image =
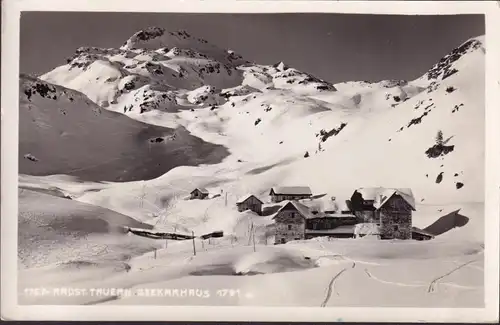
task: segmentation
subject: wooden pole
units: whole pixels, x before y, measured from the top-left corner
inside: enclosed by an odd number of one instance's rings
[[[196,256],[196,251],[195,242],[194,231],[192,231],[193,241],[193,248],[194,256]]]
[[[225,192],[225,205],[227,208],[227,192]]]
[[[255,241],[255,229],[256,228],[252,227],[253,229],[252,233],[253,243],[253,248],[254,252],[256,252]]]
[[[252,244],[251,243],[251,240],[252,236],[251,238],[253,228],[253,224],[252,222],[250,226],[249,229],[250,227],[248,234],[248,245]]]

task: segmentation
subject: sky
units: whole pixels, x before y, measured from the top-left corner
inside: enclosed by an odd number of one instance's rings
[[[163,27],[170,31],[182,29],[195,36],[203,38],[219,47],[231,49],[242,55],[248,60],[261,64],[272,64],[282,61],[292,67],[333,83],[355,80],[376,81],[390,79],[413,80],[422,75],[442,57],[468,39],[485,33],[484,15],[420,16],[329,14],[217,14],[74,12],[24,12],[21,17],[20,52],[20,71],[24,73],[42,74],[66,63],[66,58],[72,56],[80,46],[119,47],[134,33],[151,26]]]

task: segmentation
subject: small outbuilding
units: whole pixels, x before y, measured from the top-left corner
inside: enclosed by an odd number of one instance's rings
[[[250,210],[260,215],[262,214],[262,208],[263,202],[253,194],[249,194],[240,198],[236,203],[239,212],[244,212],[242,211]]]
[[[190,194],[190,199],[200,199],[202,200],[207,198],[209,194],[208,190],[204,188],[195,188]]]

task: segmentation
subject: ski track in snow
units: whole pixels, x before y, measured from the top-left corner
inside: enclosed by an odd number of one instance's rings
[[[427,285],[425,283],[419,284],[410,284],[398,282],[395,282],[383,280],[373,275],[369,270],[365,268],[364,270],[368,277],[374,280],[384,284],[388,284],[392,285],[408,287],[423,287]]]
[[[462,268],[477,261],[477,259],[475,259],[468,262],[462,264],[446,273],[432,280],[428,287],[428,290],[427,290],[429,293],[437,291],[436,290],[440,280],[456,272]]]
[[[339,294],[339,293],[335,291],[335,284],[338,278],[345,272],[350,268],[344,268],[333,277],[330,282],[329,282],[326,296],[324,300],[321,304],[320,307],[326,307],[330,299],[333,292],[335,292],[338,296]],[[354,261],[351,268],[355,268],[356,264]]]
[[[367,268],[363,269],[369,278],[381,283],[386,284],[405,287],[416,287],[421,288],[426,287],[428,293],[435,292],[438,285],[442,285],[454,287],[459,289],[474,290],[480,289],[483,287],[472,286],[468,286],[455,283],[451,282],[443,282],[439,283],[439,281],[464,267],[468,266],[477,261],[477,259],[462,264],[443,275],[439,276],[433,280],[428,284],[423,282],[419,283],[406,283],[383,280],[373,275]]]

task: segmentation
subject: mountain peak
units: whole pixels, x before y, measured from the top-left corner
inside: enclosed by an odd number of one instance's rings
[[[471,38],[453,50],[438,61],[425,75],[428,80],[443,80],[460,71],[457,66],[458,61],[468,54],[473,53],[480,49],[484,50],[484,36],[477,37]]]
[[[160,51],[160,50],[167,51],[174,48],[181,52],[198,53],[197,57],[202,57],[215,60],[230,66],[236,66],[247,62],[241,56],[218,47],[201,38],[195,37],[184,30],[168,31],[164,28],[160,27],[150,27],[133,34],[119,49],[123,51],[141,50]]]
[[[273,67],[281,71],[285,71],[289,69],[289,67],[282,61],[280,62],[279,62],[273,65]]]
[[[159,37],[165,34],[166,29],[159,27],[149,27],[144,30],[141,30],[137,32],[133,35],[129,39],[125,44],[126,46],[127,42],[128,42],[136,40],[145,41]]]
[[[195,44],[197,43],[208,44],[206,40],[194,37],[184,30],[180,30],[168,32],[165,28],[152,26],[139,31],[132,35],[123,45],[120,49],[128,50],[145,48],[146,49],[158,49],[164,47],[182,47],[178,43]]]

